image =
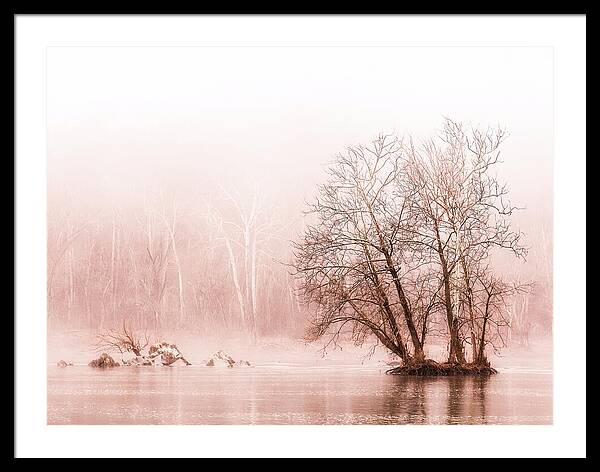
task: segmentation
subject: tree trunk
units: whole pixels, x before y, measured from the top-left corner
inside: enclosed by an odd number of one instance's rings
[[[450,336],[450,345],[448,362],[453,363],[464,363],[466,362],[462,345],[459,335],[459,330],[458,319],[454,317],[451,296],[451,292],[450,277],[447,270],[445,259],[440,255],[444,261],[442,264],[442,268],[444,280],[444,298],[445,302],[447,323]]]
[[[414,357],[416,361],[423,361],[425,357],[422,344],[417,332],[412,315],[412,314],[402,287],[399,280],[399,276],[393,264],[387,250],[385,254],[389,270],[392,276],[401,304],[414,348]]]
[[[244,286],[245,304],[248,310],[251,312],[252,308],[251,304],[250,285],[249,260],[250,256],[249,228],[246,223],[244,230],[244,272]],[[252,324],[252,313],[250,313],[250,320],[246,320],[249,322],[251,328]],[[251,333],[253,332],[250,328]]]
[[[475,363],[480,364],[484,364],[485,354],[485,339],[487,323],[489,315],[489,307],[491,298],[488,294],[484,314],[484,320],[482,326],[482,330],[479,342],[479,346],[477,358]]]
[[[113,211],[112,222],[112,227],[111,250],[111,267],[110,271],[111,291],[111,302],[112,316],[113,320],[115,319],[116,307],[116,280],[115,282],[116,274],[116,226],[115,215]]]
[[[362,189],[360,189],[362,197],[368,209],[371,220],[376,231],[380,246],[386,261],[387,268],[391,275],[401,304],[404,316],[411,338],[414,350],[414,356],[417,361],[424,361],[424,353],[414,322],[411,310],[408,304],[399,279],[399,275],[393,263],[380,227],[368,198]],[[396,324],[394,319],[394,325]]]
[[[401,342],[395,342],[391,339],[374,324],[366,320],[361,320],[360,322],[369,328],[382,344],[393,353],[400,357],[405,365],[411,364],[413,360],[408,353],[403,343]],[[349,302],[352,307],[357,314],[360,315],[360,311],[353,302]]]
[[[74,258],[72,245],[68,251],[69,256],[68,261],[69,259],[68,266],[68,276],[69,284],[68,299],[67,322],[71,322],[72,313],[74,302],[74,281],[73,260]]]
[[[450,343],[448,363],[464,363],[466,362],[461,341],[460,342],[458,319],[454,316],[452,303],[451,274],[443,250],[441,238],[439,231],[436,226],[436,236],[438,248],[437,249],[442,269],[442,274],[444,285],[444,301],[446,309],[446,316],[450,339]]]
[[[225,237],[226,246],[228,251],[230,262],[230,266],[233,280],[241,313],[242,323],[245,327],[246,322],[246,318],[244,298],[242,290],[239,282],[234,253],[229,239]]]
[[[478,354],[477,340],[475,323],[475,319],[473,305],[473,298],[471,286],[469,281],[468,272],[464,256],[460,258],[463,275],[463,280],[465,285],[465,289],[467,305],[469,312],[469,321],[471,342],[472,352],[472,362],[476,361]]]
[[[363,249],[366,255],[377,296],[381,302],[382,314],[385,318],[392,332],[392,334],[396,342],[394,344],[395,350],[386,345],[390,349],[394,352],[399,351],[401,357],[405,363],[409,363],[411,360],[404,347],[404,343],[389,302],[387,295],[383,289],[380,281],[369,250],[367,245],[363,245]]]
[[[256,235],[252,238],[251,251],[251,290],[250,292],[251,296],[252,318],[252,331],[253,341],[256,341],[257,335],[257,322],[256,318],[257,314],[257,282],[256,245]]]
[[[174,231],[175,221],[175,215],[173,218],[173,227],[169,229],[171,239],[171,243],[173,254],[175,261],[177,270],[178,282],[178,293],[179,309],[178,326],[181,326],[184,320],[185,316],[184,298],[183,291],[183,284],[181,267],[178,255],[176,248]]]

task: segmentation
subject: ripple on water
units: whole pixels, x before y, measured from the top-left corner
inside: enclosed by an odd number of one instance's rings
[[[103,372],[84,366],[74,366],[67,369],[48,367],[48,423],[53,424],[408,424],[552,424],[552,377],[541,370],[531,371],[509,368],[490,378],[409,378],[385,375],[378,366],[331,365],[301,368],[294,364],[275,363],[258,366],[253,369],[169,368],[121,368]]]

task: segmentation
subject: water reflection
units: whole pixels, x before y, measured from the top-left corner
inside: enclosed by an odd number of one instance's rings
[[[486,385],[490,377],[467,377],[457,376],[447,378],[448,388],[447,424],[462,424],[466,423],[473,424],[487,424],[486,412],[486,401],[485,397]]]
[[[436,379],[428,378],[404,377],[390,376],[391,382],[396,388],[390,390],[388,395],[385,396],[386,401],[384,406],[387,411],[387,415],[391,417],[406,417],[407,423],[414,424],[422,424],[427,422],[428,386]]]
[[[265,367],[245,370],[214,370],[206,368],[130,369],[103,371],[82,366],[65,369],[50,367],[48,373],[48,423],[53,424],[380,424],[547,424],[552,422],[552,375],[502,374],[491,377],[397,377],[366,370],[348,369],[315,370],[311,369],[276,370]]]
[[[458,424],[484,424],[488,423],[486,416],[486,386],[489,381],[489,377],[457,377],[393,377],[395,389],[390,395],[384,396],[385,402],[383,406],[389,416],[401,417],[406,416],[410,424],[428,424],[435,423]]]
[[[478,413],[480,418],[482,419],[481,424],[487,424],[486,407],[486,393],[487,385],[490,379],[487,375],[482,377],[475,377],[471,379],[473,384],[472,394],[473,400],[472,404],[477,406]]]

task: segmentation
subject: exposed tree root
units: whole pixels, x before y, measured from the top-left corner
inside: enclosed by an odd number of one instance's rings
[[[387,374],[395,375],[418,376],[444,376],[467,375],[491,375],[497,373],[495,369],[488,365],[467,363],[466,364],[450,363],[439,363],[430,359],[421,362],[395,367],[386,371]]]

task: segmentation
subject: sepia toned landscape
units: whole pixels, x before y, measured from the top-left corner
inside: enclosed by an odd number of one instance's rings
[[[545,48],[226,47],[48,47],[48,195],[47,220],[48,424],[553,424],[553,152],[552,51]]]

